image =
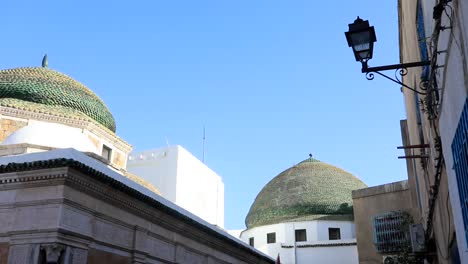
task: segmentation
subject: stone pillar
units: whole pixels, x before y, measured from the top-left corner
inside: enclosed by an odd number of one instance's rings
[[[40,245],[38,244],[21,244],[17,245],[11,245],[9,250],[8,259],[8,264],[15,264],[34,263],[38,263],[39,254],[40,250]]]

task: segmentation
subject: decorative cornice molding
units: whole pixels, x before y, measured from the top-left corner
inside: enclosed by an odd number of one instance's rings
[[[349,246],[353,246],[357,245],[357,242],[345,242],[343,243],[328,243],[310,244],[306,244],[296,245],[297,248],[308,248],[325,247],[330,247]],[[281,248],[294,248],[294,245],[283,245],[282,243]]]
[[[131,145],[106,128],[90,118],[89,119],[69,116],[56,115],[49,113],[36,112],[12,107],[0,106],[0,114],[6,116],[17,118],[32,119],[41,121],[52,122],[67,125],[84,129],[88,130],[96,135],[107,139],[118,148],[128,153],[133,149]]]

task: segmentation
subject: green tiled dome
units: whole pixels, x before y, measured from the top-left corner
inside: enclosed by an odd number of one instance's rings
[[[0,70],[0,99],[16,99],[9,102],[19,102],[19,108],[25,108],[28,104],[21,104],[21,101],[30,102],[55,108],[59,115],[63,115],[67,116],[69,112],[80,112],[101,124],[115,133],[116,128],[115,121],[112,115],[101,99],[97,96],[88,88],[79,82],[62,73],[50,69],[46,67],[26,67],[24,68],[19,68]],[[70,111],[61,112],[65,109],[70,109]]]
[[[246,227],[251,228],[257,226],[273,224],[294,221],[304,221],[316,219],[352,219],[352,190],[368,187],[363,182],[351,174],[341,169],[326,163],[316,160],[311,157],[284,171],[270,181],[261,191],[257,196],[246,218]]]

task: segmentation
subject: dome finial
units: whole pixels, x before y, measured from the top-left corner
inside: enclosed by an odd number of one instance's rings
[[[313,155],[310,153],[309,154],[309,158],[312,158]]]
[[[48,67],[48,65],[47,54],[45,54],[42,60],[42,67]]]

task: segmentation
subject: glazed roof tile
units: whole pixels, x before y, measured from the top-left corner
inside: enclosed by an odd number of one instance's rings
[[[351,174],[339,168],[312,158],[311,157],[284,171],[270,181],[259,193],[251,207],[246,219],[246,227],[251,228],[257,226],[281,223],[283,222],[300,221],[327,219],[327,216],[336,216],[334,218],[343,220],[352,219],[352,190],[368,187],[363,182]]]
[[[66,75],[51,69],[44,67],[26,67],[19,68],[0,70],[0,99],[16,99],[2,102],[4,104],[8,103],[10,107],[22,108],[26,110],[35,110],[37,105],[23,103],[20,101],[33,103],[46,106],[42,108],[59,115],[65,115],[79,116],[82,114],[94,120],[115,133],[116,128],[115,121],[111,113],[101,99],[88,88],[79,82]],[[35,109],[29,109],[33,105]]]

